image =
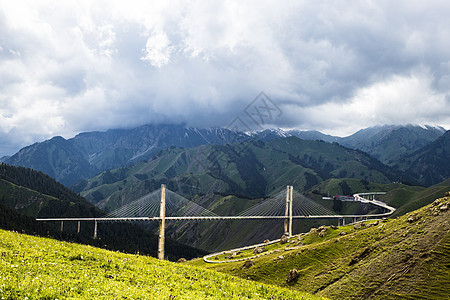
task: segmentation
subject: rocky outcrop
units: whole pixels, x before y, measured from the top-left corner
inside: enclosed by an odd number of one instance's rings
[[[295,269],[291,269],[293,270],[290,270],[288,275],[286,279],[287,284],[288,283],[292,283],[298,280],[299,275],[297,270]]]
[[[326,235],[327,231],[327,227],[322,225],[322,227],[321,225],[318,229],[318,233],[319,237],[324,237]]]
[[[253,252],[253,254],[257,255],[262,253],[266,251],[265,247],[261,246],[260,247],[256,247]]]
[[[254,265],[254,261],[252,260],[246,260],[243,265],[242,268],[248,269],[249,268],[253,266]]]
[[[354,229],[360,229],[364,227],[365,225],[365,223],[361,222],[359,222],[354,225]]]

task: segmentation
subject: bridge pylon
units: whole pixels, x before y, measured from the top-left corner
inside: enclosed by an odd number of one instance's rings
[[[290,191],[290,186],[287,186],[286,189],[286,201],[285,212],[284,229],[284,234],[287,235],[288,235],[288,224],[289,220],[288,219],[289,213]]]
[[[158,254],[158,259],[163,260],[164,260],[164,253],[165,233],[165,221],[166,199],[165,201],[166,195],[166,188],[164,184],[162,184],[161,187],[161,191],[160,212],[160,224],[159,228],[160,232],[159,233]]]
[[[289,186],[289,195],[290,199],[289,204],[289,237],[293,236],[292,235],[293,214],[293,186]]]
[[[290,238],[292,235],[292,225],[293,207],[292,209],[293,203],[293,186],[287,186],[286,189],[286,205],[285,212],[284,231],[285,235],[289,236]]]

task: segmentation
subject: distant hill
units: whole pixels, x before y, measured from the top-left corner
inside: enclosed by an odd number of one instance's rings
[[[391,165],[395,163],[399,158],[423,147],[434,141],[446,131],[442,127],[411,125],[385,125],[383,126],[377,126],[363,129],[350,136],[340,139],[339,143],[344,146],[363,151],[373,156],[386,164]]]
[[[11,157],[9,156],[4,156],[0,158],[0,162],[4,162]]]
[[[450,131],[448,131],[443,135],[433,142],[418,150],[402,158],[395,164],[395,168],[406,172],[412,175],[423,184],[429,186],[450,178]]]
[[[265,255],[252,259],[253,264],[243,267],[245,262],[207,263],[199,259],[187,263],[249,279],[259,283],[268,283],[303,291],[333,299],[447,299],[450,292],[449,280],[450,276],[450,226],[448,221],[450,217],[450,196],[436,199],[432,204],[395,219],[360,223],[359,227],[355,225],[336,227],[325,226],[313,229],[308,233],[293,237],[285,244],[277,243],[265,246]],[[253,248],[236,253],[237,258],[253,256]],[[226,261],[231,252],[209,258],[213,261]],[[288,283],[287,280],[289,272],[295,268],[298,278]]]
[[[340,142],[342,138],[340,137],[328,135],[322,133],[318,131],[306,131],[294,130],[290,130],[286,132],[290,134],[290,135],[295,136],[301,139],[308,140],[320,140],[331,143],[335,142],[338,143]]]

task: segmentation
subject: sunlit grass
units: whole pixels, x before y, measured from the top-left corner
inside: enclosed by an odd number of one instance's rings
[[[182,265],[143,256],[119,253],[82,245],[41,238],[0,230],[0,299],[164,299],[303,299],[320,299],[304,293],[265,284],[253,282],[228,275],[196,267]]]

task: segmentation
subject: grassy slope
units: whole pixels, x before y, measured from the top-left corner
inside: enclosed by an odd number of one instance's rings
[[[254,259],[255,265],[249,269],[242,269],[242,262],[219,264],[207,264],[200,260],[196,260],[189,263],[266,283],[277,284],[284,287],[288,286],[285,279],[290,269],[297,268],[301,277],[291,288],[338,299],[364,298],[385,299],[401,298],[410,299],[444,299],[450,294],[450,239],[449,210],[433,215],[437,206],[430,205],[393,220],[357,230],[352,225],[334,229],[328,228],[325,237],[319,237],[317,232],[310,233],[300,238],[305,245],[296,250],[277,252]],[[450,204],[449,198],[440,198],[440,203]],[[419,218],[412,223],[407,220],[412,216]],[[337,235],[342,231],[346,231],[348,235],[342,236]],[[282,254],[284,259],[273,260]],[[295,242],[299,242],[296,236]]]
[[[209,270],[162,261],[149,257],[112,252],[92,247],[36,237],[0,230],[0,298],[5,299],[59,299],[63,298],[90,299],[196,299],[260,299],[264,298],[279,299],[320,299],[301,292],[264,284],[260,284]]]
[[[370,182],[366,182],[356,179],[347,178],[345,179],[338,179],[336,178],[327,180],[312,188],[308,191],[310,195],[319,194],[314,198],[319,199],[323,195],[328,195],[333,196],[337,194],[341,195],[345,194],[342,189],[341,183],[345,182],[351,192],[350,194],[358,192],[360,193],[365,192],[383,191],[387,192],[386,195],[379,196],[379,199],[396,208],[397,209],[393,216],[399,216],[429,204],[434,201],[434,199],[441,197],[445,192],[450,190],[450,179],[447,180],[433,186],[427,188],[418,186],[409,186],[404,184],[398,183],[383,184]]]
[[[435,199],[442,196],[445,192],[450,190],[450,178],[448,180],[425,189],[418,187],[409,187],[405,186],[390,190],[386,195],[380,197],[380,199],[393,206],[397,208],[397,209],[393,216],[397,216],[402,215],[408,212],[412,211],[430,203]]]

